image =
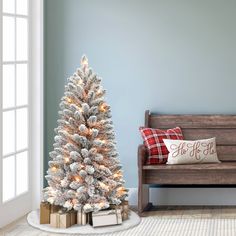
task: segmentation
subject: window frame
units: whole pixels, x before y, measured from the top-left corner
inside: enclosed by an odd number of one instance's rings
[[[43,186],[43,181],[44,177],[43,170],[43,130],[44,124],[43,120],[44,116],[43,111],[44,98],[43,93],[43,56],[44,58],[43,50],[44,46],[43,41],[44,36],[43,33],[43,12],[44,8],[43,4],[43,0],[35,0],[33,1],[29,0],[29,20],[28,24],[29,36],[28,67],[28,84],[29,88],[28,99],[29,110],[31,111],[29,117],[29,140],[28,144],[30,149],[28,156],[31,158],[28,158],[29,172],[29,187],[30,195],[28,198],[28,203],[24,202],[22,205],[16,204],[18,200],[23,199],[24,194],[19,196],[17,200],[14,199],[2,204],[2,194],[0,194],[0,228],[10,223],[20,217],[24,215],[31,210],[39,208]],[[2,188],[2,160],[0,160],[0,191]],[[0,37],[0,52],[2,52],[2,37]],[[0,24],[0,32],[2,32],[2,18]],[[0,10],[2,13],[2,1],[0,1]],[[2,79],[0,79],[0,88],[2,88]],[[0,53],[0,61],[2,62],[2,53]],[[2,74],[2,63],[0,65],[0,71]],[[0,143],[0,150],[2,150],[2,140]],[[0,108],[2,112],[2,102],[0,102]],[[0,119],[2,125],[2,116],[1,114]],[[14,209],[11,212],[10,208]]]
[[[14,165],[15,177],[14,196],[4,201],[3,196],[3,171],[1,171],[1,194],[0,201],[1,199],[1,204],[5,204],[31,191],[30,186],[30,167],[29,162],[31,154],[31,148],[29,140],[31,140],[30,123],[30,114],[32,105],[31,105],[29,93],[30,89],[29,83],[30,79],[30,51],[31,45],[30,34],[31,32],[30,27],[31,17],[30,0],[27,0],[27,14],[25,15],[17,13],[17,0],[14,0],[15,5],[14,8],[14,13],[9,13],[3,12],[3,5],[1,5],[1,33],[3,33],[3,17],[10,17],[14,19],[14,60],[7,60],[3,61],[3,35],[1,35],[1,56],[0,60],[1,64],[1,76],[0,74],[1,85],[0,83],[1,92],[3,92],[3,65],[14,65],[14,94],[15,98],[14,101],[15,105],[5,108],[3,106],[3,93],[1,99],[0,116],[1,124],[0,122],[1,130],[1,148],[0,146],[1,154],[0,152],[1,158],[1,165],[3,165],[3,160],[12,156],[14,156]],[[14,151],[9,153],[3,153],[3,148],[2,144],[3,138],[3,116],[4,112],[8,112],[9,111],[13,111],[15,120],[14,122],[15,127],[14,134],[15,135],[14,140]],[[27,60],[17,60],[17,19],[27,19],[27,38],[28,42],[27,49]],[[28,164],[27,168],[28,172],[27,186],[27,190],[17,195],[17,155],[26,151],[27,151],[27,160]],[[27,65],[27,103],[23,105],[17,105],[17,66],[21,64]],[[17,150],[17,111],[23,108],[27,108],[27,143],[26,147],[21,149]]]

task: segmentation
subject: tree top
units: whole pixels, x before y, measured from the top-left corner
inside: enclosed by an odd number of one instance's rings
[[[88,57],[87,59],[86,55],[83,55],[81,59],[81,67],[84,68],[88,67]]]

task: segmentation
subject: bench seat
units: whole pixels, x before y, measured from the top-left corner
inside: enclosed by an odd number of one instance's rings
[[[185,164],[179,165],[169,165],[165,164],[159,165],[143,165],[142,169],[145,170],[167,170],[165,171],[172,170],[170,171],[177,170],[196,170],[200,171],[211,170],[221,170],[219,171],[226,170],[235,170],[236,172],[236,162],[220,162],[222,163],[206,164],[207,163],[199,164],[189,164],[183,165]]]
[[[143,179],[146,184],[164,184],[169,185],[167,184],[174,185],[172,184],[181,185],[236,185],[236,162],[221,162],[223,163],[209,164],[173,165],[165,165],[167,164],[159,165],[145,165],[142,167],[143,171]]]

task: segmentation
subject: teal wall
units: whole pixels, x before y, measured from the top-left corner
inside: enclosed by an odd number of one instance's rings
[[[236,0],[206,0],[122,0],[101,0],[97,1],[87,0],[45,0],[45,159],[45,166],[47,166],[48,153],[52,148],[54,134],[53,130],[56,125],[58,105],[63,93],[64,85],[67,77],[71,75],[79,65],[81,54],[86,53],[89,59],[90,64],[103,79],[103,84],[107,91],[107,101],[112,106],[113,119],[117,136],[118,148],[128,187],[137,187],[137,147],[141,140],[138,129],[143,122],[145,108],[160,113],[175,113],[186,114],[213,113],[236,114],[235,100],[236,76]]]

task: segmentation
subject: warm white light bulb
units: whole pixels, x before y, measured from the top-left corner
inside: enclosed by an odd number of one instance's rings
[[[114,175],[115,179],[116,178],[121,176],[117,173],[115,174]]]
[[[100,165],[100,169],[104,170],[105,168],[105,166],[104,165]]]
[[[71,98],[67,98],[67,102],[70,103],[72,102],[72,99]]]
[[[82,79],[79,79],[78,82],[79,85],[83,84],[83,83]]]
[[[106,189],[104,190],[109,191],[109,187],[105,184],[102,182],[98,183],[100,184],[101,188]]]
[[[84,67],[88,67],[88,60],[86,56],[83,56],[81,60],[81,65],[84,69]]]
[[[78,176],[76,176],[74,177],[77,182],[81,181],[80,180],[80,177]]]
[[[106,110],[107,105],[104,103],[100,106],[100,111],[103,112],[107,111]]]
[[[72,202],[74,205],[78,203],[78,200],[76,199],[72,199]]]
[[[126,189],[123,187],[119,187],[118,189],[117,187],[117,192],[122,192]]]
[[[51,169],[54,173],[57,169],[54,165]]]

